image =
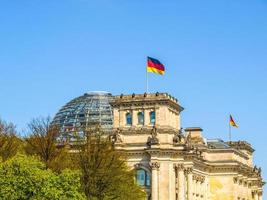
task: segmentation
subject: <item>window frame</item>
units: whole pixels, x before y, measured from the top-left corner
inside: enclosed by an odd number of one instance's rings
[[[148,170],[142,168],[138,168],[137,170],[136,168],[136,174],[135,179],[136,177],[136,184],[140,186],[141,187],[147,187],[145,188],[151,187],[151,173],[147,171]],[[139,184],[138,181],[138,171],[140,171],[144,172],[144,177],[145,175],[144,180],[144,184]]]
[[[155,110],[151,111],[149,113],[149,121],[150,119],[149,123],[150,121],[150,125],[155,125],[156,123],[156,114]],[[154,113],[154,122],[152,122],[152,113]]]
[[[144,125],[144,119],[145,121],[144,116],[144,111],[139,111],[137,114],[137,124],[140,125]],[[141,122],[139,117],[140,116],[142,117],[141,120],[142,118]],[[141,114],[142,115],[140,115],[140,114]]]
[[[128,126],[132,126],[132,113],[131,112],[127,112],[125,115],[126,125]],[[130,123],[128,123],[128,115],[130,118]]]

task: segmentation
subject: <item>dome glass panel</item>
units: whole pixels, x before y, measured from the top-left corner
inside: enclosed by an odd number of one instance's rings
[[[55,116],[52,123],[54,125],[59,125],[62,139],[66,137],[70,139],[73,138],[73,134],[82,134],[82,130],[87,127],[89,128],[93,128],[100,125],[103,130],[106,131],[112,130],[113,126],[113,111],[112,107],[110,103],[112,102],[113,98],[111,94],[106,92],[91,92],[83,95],[72,100],[62,107],[59,111]]]

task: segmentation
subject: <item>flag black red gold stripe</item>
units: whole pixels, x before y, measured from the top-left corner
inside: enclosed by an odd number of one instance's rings
[[[235,122],[232,116],[230,114],[230,122],[229,122],[231,126],[238,128],[238,126]]]
[[[161,64],[159,60],[149,57],[147,57],[147,72],[156,73],[162,75],[164,75],[165,71],[165,68],[163,64],[162,63]]]

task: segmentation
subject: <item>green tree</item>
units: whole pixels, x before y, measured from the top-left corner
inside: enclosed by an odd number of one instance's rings
[[[45,168],[44,164],[35,158],[19,154],[14,157],[10,159],[5,162],[0,163],[0,199],[7,200],[74,200],[82,200],[86,198],[80,191],[80,181],[79,177],[80,175],[78,171],[65,170],[60,174],[56,174],[50,170]]]
[[[0,119],[0,156],[3,161],[4,161],[11,157],[15,156],[20,149],[22,142],[17,136],[16,128],[14,124],[12,123],[8,123]]]
[[[115,150],[108,136],[100,129],[96,127],[96,129],[88,131],[84,131],[85,135],[84,139],[78,140],[79,144],[79,151],[77,157],[77,165],[81,172],[81,180],[82,188],[88,200],[89,199],[93,199],[102,200],[109,199],[126,200],[124,199],[132,200],[145,199],[145,193],[135,184],[134,177],[134,172],[129,170],[126,164],[123,154]]]
[[[51,125],[51,121],[50,116],[46,118],[38,118],[34,119],[28,124],[29,132],[29,136],[25,139],[26,143],[25,148],[25,152],[29,155],[37,155],[41,160],[45,164],[46,168],[50,168],[54,171],[59,172],[62,170],[71,166],[71,162],[69,159],[70,157],[65,147],[63,146],[59,146],[57,142],[57,138],[60,134],[58,126]]]

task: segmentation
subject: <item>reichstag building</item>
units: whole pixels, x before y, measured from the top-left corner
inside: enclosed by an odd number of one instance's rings
[[[254,150],[248,142],[244,141],[233,141],[211,140],[204,138],[202,134],[202,129],[198,127],[181,128],[180,115],[183,109],[177,99],[166,93],[150,93],[113,96],[112,94],[105,92],[91,92],[83,95],[72,100],[60,109],[54,118],[53,123],[59,125],[62,133],[60,140],[67,140],[71,143],[74,139],[73,135],[73,131],[76,127],[100,124],[102,129],[111,135],[117,149],[126,153],[128,157],[127,161],[130,168],[136,170],[136,183],[142,187],[147,194],[147,199],[152,200],[262,200],[263,186],[264,182],[262,181],[261,169],[253,165],[253,154]]]

